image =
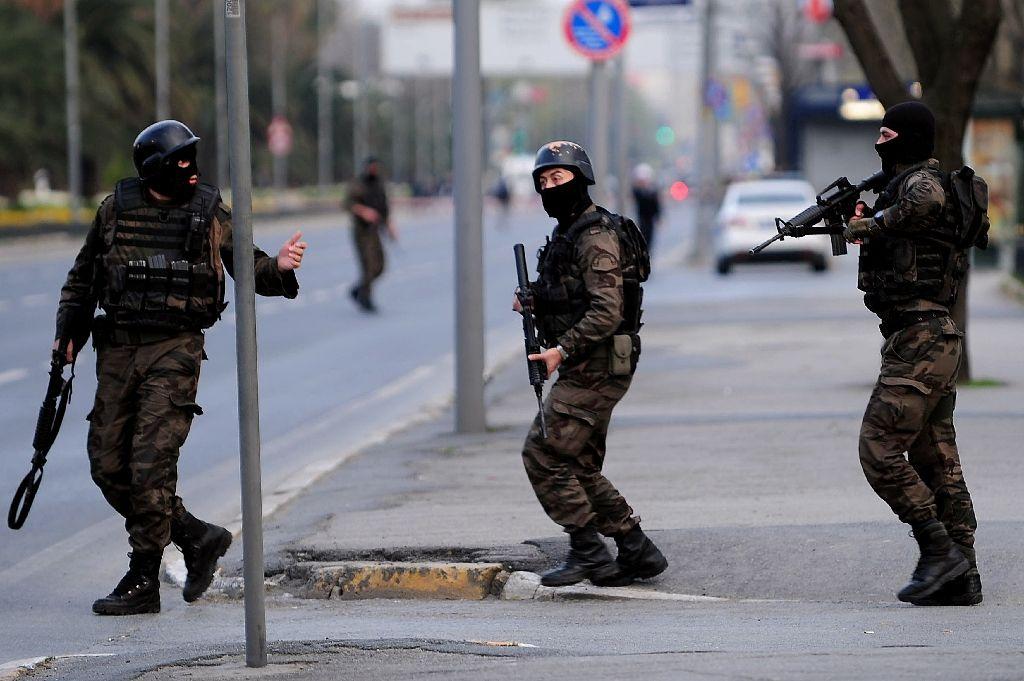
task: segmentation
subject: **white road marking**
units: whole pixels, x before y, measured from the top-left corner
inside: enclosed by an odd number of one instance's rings
[[[29,373],[28,369],[22,368],[18,368],[0,372],[0,385],[2,385],[19,381],[27,377]]]

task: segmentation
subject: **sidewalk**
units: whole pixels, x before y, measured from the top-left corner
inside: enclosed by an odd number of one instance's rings
[[[662,282],[648,313],[643,354],[633,388],[614,414],[609,440],[606,474],[620,488],[671,561],[669,572],[634,589],[683,595],[749,599],[791,599],[890,603],[912,569],[917,547],[863,479],[855,449],[860,418],[877,369],[879,337],[872,318],[850,294],[768,303],[764,300],[671,304],[671,282]],[[501,564],[506,570],[543,571],[563,556],[567,542],[540,509],[523,473],[519,452],[536,405],[520,362],[515,360],[488,385],[490,432],[475,436],[452,436],[449,417],[412,428],[365,452],[321,480],[267,522],[268,576],[281,590],[297,596],[331,597],[321,569],[334,561],[381,561]],[[1019,359],[1019,339],[1024,337],[1024,311],[998,297],[996,278],[983,274],[974,285],[971,342],[976,377],[995,379],[1004,386],[961,390],[956,418],[963,461],[981,521],[978,545],[988,604],[1024,604],[1024,578],[1016,567],[1024,553],[1024,526],[1018,510],[1024,484],[1017,471],[1024,410],[1024,365]],[[228,576],[240,574],[240,552],[234,548],[225,561]],[[373,588],[345,596],[373,597]],[[502,576],[490,591],[500,592]]]

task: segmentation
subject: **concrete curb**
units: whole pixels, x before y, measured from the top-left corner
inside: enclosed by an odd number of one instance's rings
[[[308,598],[345,600],[377,598],[462,600],[481,600],[491,594],[495,578],[504,571],[502,565],[495,563],[450,563],[436,562],[402,563],[398,562],[353,561],[349,562],[312,564],[309,569],[304,596]]]
[[[550,601],[585,600],[632,600],[692,602],[715,602],[728,600],[714,597],[663,592],[637,587],[598,587],[588,584],[581,584],[565,587],[546,587],[541,585],[539,575],[529,572],[519,571],[510,574],[499,596],[503,600],[527,600]]]
[[[35,657],[16,660],[0,664],[0,681],[12,681],[23,675],[30,673],[38,667],[53,659],[50,657]]]

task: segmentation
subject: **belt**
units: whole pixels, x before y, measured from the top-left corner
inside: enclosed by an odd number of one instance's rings
[[[914,325],[924,322],[949,316],[948,312],[935,310],[931,311],[900,313],[884,318],[879,328],[883,336],[887,338],[897,332]]]

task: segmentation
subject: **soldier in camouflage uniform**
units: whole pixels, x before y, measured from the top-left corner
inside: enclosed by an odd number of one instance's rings
[[[380,162],[373,156],[366,159],[363,175],[350,184],[345,203],[346,210],[352,215],[352,235],[360,270],[360,279],[350,290],[350,296],[364,312],[376,312],[376,307],[373,301],[372,290],[374,282],[383,274],[385,266],[385,255],[380,230],[385,229],[392,241],[397,241],[397,233],[390,218],[389,204],[383,180],[380,176]]]
[[[233,272],[233,245],[230,213],[214,186],[197,182],[196,147],[199,138],[178,121],[161,121],[143,130],[134,143],[134,161],[140,177],[119,181],[115,193],[104,199],[62,290],[57,317],[55,347],[68,343],[69,361],[92,332],[97,354],[97,388],[87,443],[92,477],[111,506],[125,518],[131,548],[129,570],[111,594],[94,602],[93,611],[102,615],[121,615],[160,611],[158,571],[164,548],[172,541],[181,548],[188,573],[182,597],[193,602],[209,587],[217,562],[232,542],[229,531],[191,516],[176,493],[177,461],[194,416],[203,413],[195,401],[204,345],[203,330],[216,322],[224,308],[225,271]],[[300,266],[306,245],[297,232],[274,258],[253,247],[257,293],[295,298],[299,288],[293,271]],[[97,305],[104,313],[94,318]]]
[[[983,600],[974,547],[974,535],[977,524],[970,495],[962,473],[953,423],[957,374],[962,360],[963,335],[949,315],[966,267],[966,254],[956,246],[957,228],[947,217],[944,178],[937,161],[930,158],[934,139],[934,117],[922,103],[912,102],[895,106],[886,112],[876,148],[890,182],[877,201],[873,217],[864,217],[862,205],[844,233],[848,241],[861,243],[859,287],[865,294],[865,305],[879,316],[884,339],[880,374],[867,406],[860,433],[860,459],[869,484],[903,521],[911,525],[922,555],[910,583],[898,595],[900,600],[917,604],[973,605]]]
[[[668,561],[644,533],[626,500],[602,473],[611,412],[629,388],[640,352],[639,334],[642,290],[640,286],[649,268],[646,247],[635,225],[592,204],[587,188],[595,181],[586,151],[572,142],[551,142],[538,151],[533,176],[546,212],[559,222],[540,256],[538,280],[530,292],[543,344],[549,349],[529,358],[545,362],[548,374],[559,373],[543,407],[548,427],[547,440],[541,434],[539,416],[532,425],[522,453],[526,472],[543,509],[570,535],[570,550],[566,563],[542,577],[544,586],[563,586],[589,579],[597,585],[621,585],[662,573]],[[613,537],[619,549],[617,560],[613,560],[601,536]],[[522,310],[518,296],[513,309]]]

